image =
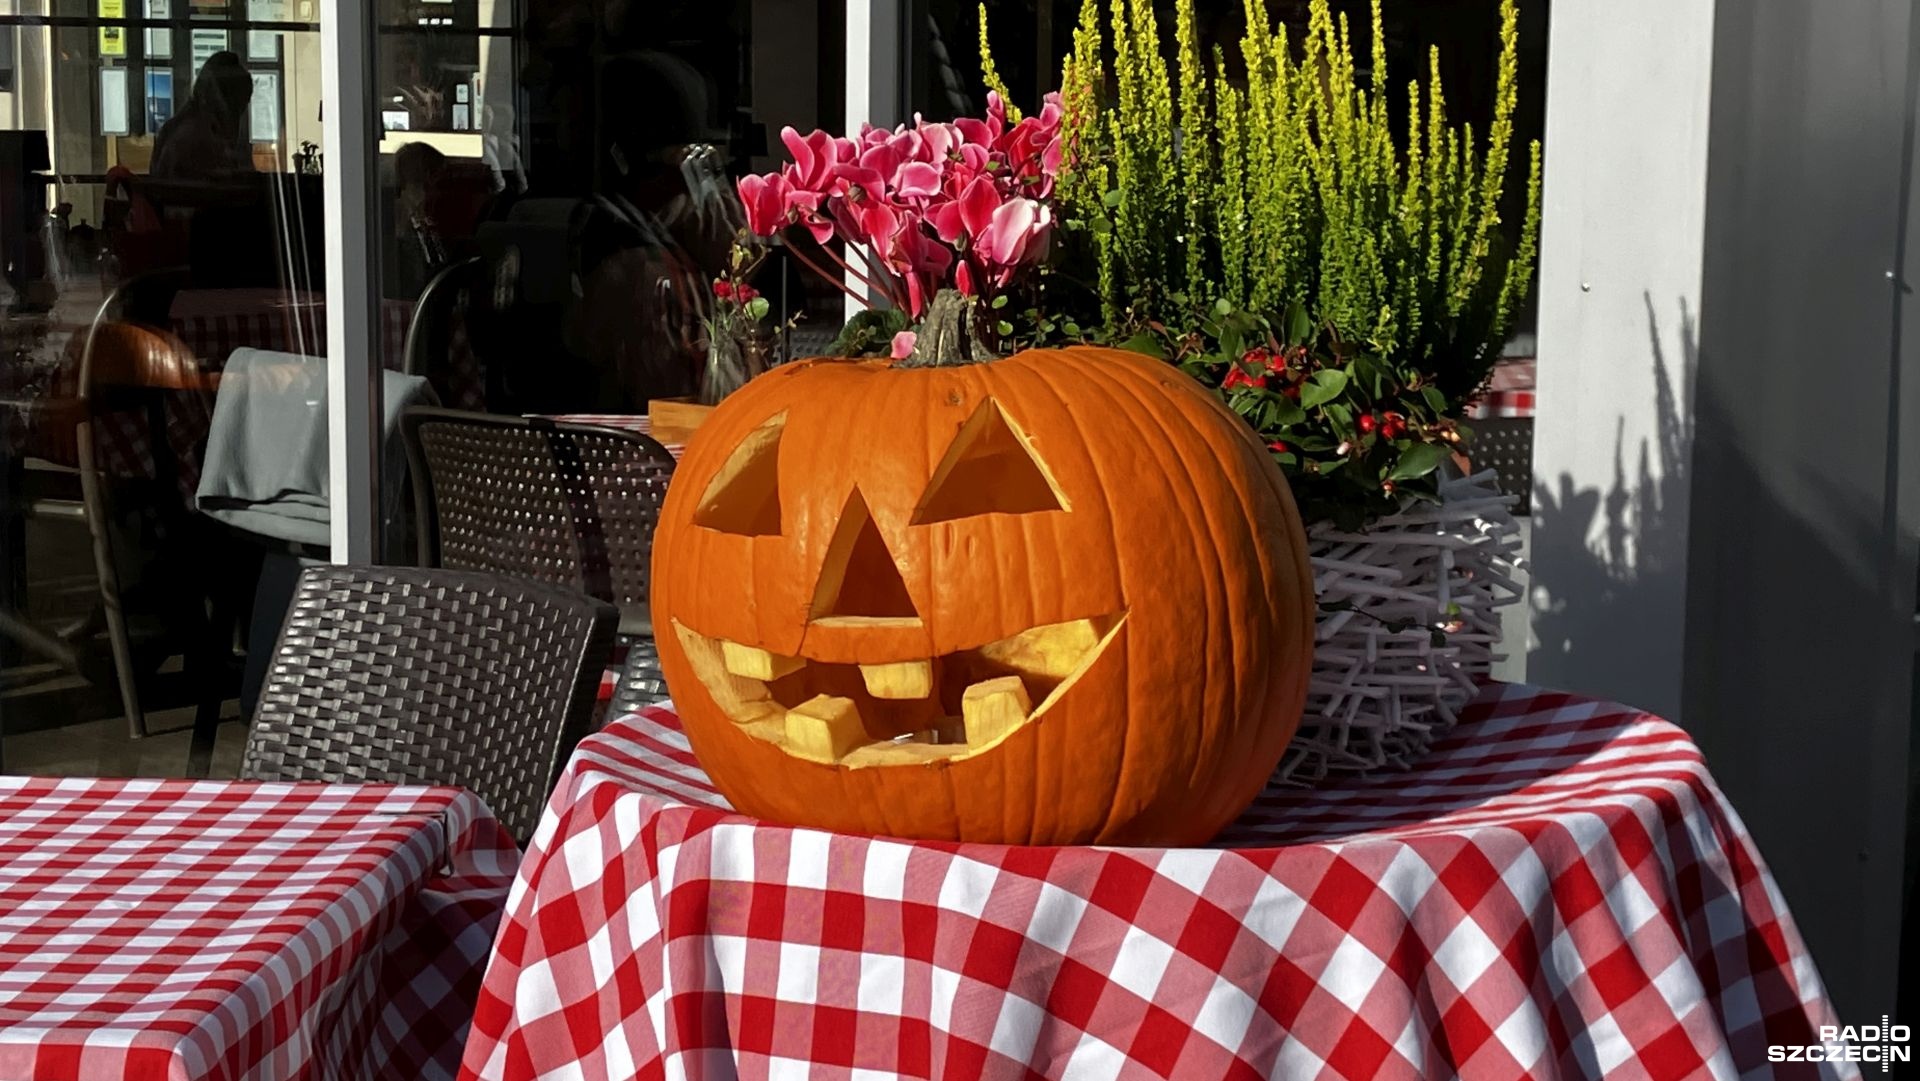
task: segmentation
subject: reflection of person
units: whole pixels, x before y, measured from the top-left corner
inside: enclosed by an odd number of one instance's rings
[[[443,183],[446,170],[446,158],[440,151],[422,141],[404,144],[395,155],[394,164],[397,198],[395,225],[409,256],[418,259],[428,275],[445,262],[445,253],[436,218],[435,197]]]
[[[234,52],[220,50],[209,57],[199,72],[188,104],[162,127],[156,138],[151,173],[155,178],[208,179],[254,171],[245,128],[253,89],[252,77]]]
[[[650,106],[608,117],[604,126],[605,194],[595,201],[592,220],[607,224],[585,232],[586,249],[578,257],[585,272],[581,297],[567,331],[570,348],[595,362],[605,409],[643,408],[647,399],[685,393],[704,352],[699,338],[710,295],[707,283],[725,267],[735,233],[743,219],[721,154],[711,143],[726,141],[727,132],[710,123],[711,79],[682,58],[659,51],[638,51],[609,58],[603,70],[603,95],[611,100],[646,101]]]

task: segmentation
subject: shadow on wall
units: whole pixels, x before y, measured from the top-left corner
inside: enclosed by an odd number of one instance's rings
[[[1734,340],[1702,360],[1694,313],[1682,304],[1675,336],[1646,299],[1654,391],[1652,425],[1629,413],[1616,426],[1613,477],[1604,488],[1580,488],[1569,474],[1535,487],[1533,554],[1537,569],[1551,578],[1551,595],[1536,588],[1531,599],[1535,644],[1529,656],[1528,680],[1614,698],[1680,722],[1700,745],[1711,770],[1761,846],[1841,1010],[1884,1011],[1894,1000],[1890,944],[1900,931],[1902,828],[1907,820],[1905,733],[1911,722],[1912,587],[1898,570],[1916,546],[1886,511],[1887,431],[1883,415],[1848,399],[1881,359],[1834,349],[1809,350],[1794,364],[1796,343],[1769,327],[1733,326]],[[1642,357],[1624,358],[1637,379]],[[1646,435],[1629,437],[1630,419]]]
[[[1531,592],[1532,639],[1528,667],[1528,680],[1546,685],[1606,688],[1608,695],[1654,711],[1677,715],[1679,687],[1662,675],[1674,667],[1665,655],[1678,644],[1668,636],[1647,632],[1683,617],[1687,536],[1686,509],[1694,431],[1691,396],[1699,361],[1697,328],[1693,314],[1682,304],[1680,389],[1688,398],[1677,398],[1674,376],[1650,295],[1645,299],[1655,386],[1655,436],[1639,440],[1631,482],[1628,475],[1624,417],[1616,425],[1613,480],[1607,491],[1576,489],[1572,475],[1562,473],[1555,488],[1536,480],[1532,515],[1534,563],[1552,568],[1555,585],[1551,596],[1537,585]],[[1567,658],[1584,647],[1576,675]],[[1588,637],[1605,640],[1605,648],[1596,650]]]

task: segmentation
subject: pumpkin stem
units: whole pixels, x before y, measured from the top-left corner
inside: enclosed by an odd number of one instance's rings
[[[989,336],[985,333],[987,314],[983,311],[979,300],[950,289],[942,289],[936,293],[916,330],[915,348],[909,357],[896,363],[898,368],[956,366],[996,359],[1001,355],[991,346]]]

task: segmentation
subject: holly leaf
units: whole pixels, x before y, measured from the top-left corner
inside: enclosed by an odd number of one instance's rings
[[[1337,369],[1324,369],[1311,376],[1302,388],[1300,403],[1303,408],[1314,408],[1338,397],[1346,388],[1349,379],[1345,372]]]
[[[1150,333],[1143,332],[1134,335],[1120,344],[1120,348],[1139,353],[1158,359],[1164,359],[1164,353],[1156,336]]]
[[[1448,404],[1445,396],[1437,387],[1429,385],[1423,388],[1421,392],[1428,406],[1439,416],[1444,416],[1448,410]]]
[[[1304,305],[1297,300],[1289,304],[1286,315],[1287,323],[1287,345],[1294,346],[1306,344],[1311,335],[1312,329],[1311,320]]]
[[[1283,426],[1297,425],[1306,421],[1307,415],[1304,409],[1290,399],[1278,398],[1275,403],[1274,416],[1274,423]]]
[[[1433,472],[1449,456],[1446,448],[1438,444],[1420,443],[1408,448],[1389,474],[1388,479],[1396,481],[1415,479]]]

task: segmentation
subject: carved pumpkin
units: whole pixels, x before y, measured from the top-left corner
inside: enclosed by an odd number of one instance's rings
[[[1314,613],[1306,540],[1284,479],[1247,428],[1174,367],[1132,353],[1082,347],[949,367],[908,368],[883,362],[805,361],[776,369],[725,400],[690,442],[656,532],[652,612],[661,661],[696,756],[736,808],[755,817],[845,831],[1003,843],[1189,844],[1209,840],[1260,792],[1297,726],[1310,670]]]

